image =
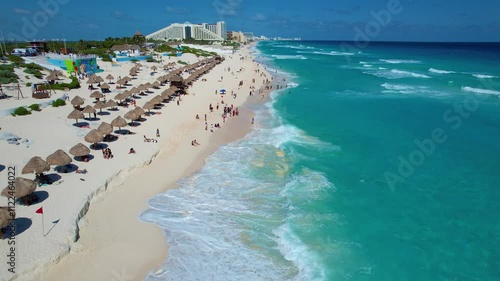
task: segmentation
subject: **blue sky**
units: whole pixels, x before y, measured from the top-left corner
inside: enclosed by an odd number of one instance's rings
[[[253,32],[257,35],[291,37],[300,37],[304,39],[333,40],[356,40],[357,33],[372,29],[371,40],[383,41],[500,41],[500,0],[454,0],[331,0],[327,1],[267,0],[189,0],[179,1],[163,0],[123,1],[103,0],[21,0],[19,1],[5,1],[0,12],[0,29],[6,39],[26,40],[37,39],[57,39],[64,38],[68,40],[91,39],[103,39],[107,37],[130,36],[138,30],[146,35],[174,22],[212,23],[221,20],[226,21],[229,30]],[[391,17],[388,23],[377,23],[374,15],[381,12]],[[388,5],[398,3],[398,12],[389,13]]]

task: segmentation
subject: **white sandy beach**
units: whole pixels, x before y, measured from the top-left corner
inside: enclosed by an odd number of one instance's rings
[[[81,169],[87,169],[88,173],[83,175],[74,173],[62,174],[59,183],[40,187],[36,191],[42,201],[29,206],[16,205],[16,211],[19,222],[15,240],[16,274],[9,273],[7,261],[0,263],[0,280],[114,280],[142,280],[150,271],[163,263],[167,254],[167,247],[162,231],[156,226],[141,222],[138,218],[141,212],[148,208],[147,201],[157,194],[175,186],[177,180],[190,174],[202,166],[205,158],[222,144],[240,138],[250,130],[250,113],[242,106],[249,96],[250,86],[260,89],[264,78],[254,71],[258,66],[253,62],[248,49],[244,49],[234,55],[225,55],[226,60],[210,72],[194,83],[178,106],[175,102],[168,103],[161,109],[162,113],[146,117],[147,121],[136,127],[126,127],[136,135],[120,135],[118,140],[108,144],[114,155],[114,159],[104,159],[100,150],[92,151],[93,159],[87,163],[73,161]],[[0,117],[0,134],[12,134],[22,139],[19,145],[8,144],[5,140],[0,140],[0,164],[7,167],[15,166],[18,176],[34,179],[34,175],[21,175],[21,170],[31,157],[38,156],[44,158],[58,149],[66,151],[79,142],[86,144],[83,138],[90,130],[99,126],[102,121],[109,122],[119,115],[123,116],[130,108],[99,116],[100,121],[87,121],[91,129],[73,127],[75,121],[65,118],[72,110],[72,105],[57,108],[47,107],[28,116],[13,117],[8,115]],[[227,91],[223,101],[240,108],[240,116],[229,118],[224,124],[221,117],[222,107],[209,114],[208,107],[210,102],[215,108],[222,98],[213,92],[224,87]],[[32,99],[30,89],[24,86],[23,91],[25,98],[0,100],[0,111],[6,111],[15,107],[46,101]],[[97,75],[104,77],[110,73],[115,77],[127,75],[133,63],[122,63],[120,67],[113,67],[108,63],[99,62],[100,67],[105,71]],[[156,64],[141,62],[144,66],[137,79],[130,83],[135,86],[142,83],[155,81],[158,76],[165,74],[162,69],[152,77],[148,68]],[[81,89],[69,91],[70,99],[76,95],[86,98],[85,105],[94,104],[84,81]],[[163,86],[152,94],[137,100],[137,106],[141,106],[169,86]],[[0,171],[0,187],[7,186],[7,168]],[[157,143],[144,142],[142,137],[156,138],[156,128],[162,133]],[[41,215],[34,212],[41,207],[44,211],[45,237],[43,233]],[[9,247],[4,239],[0,245],[0,252],[9,253]],[[197,58],[191,55],[184,55],[181,59],[189,63],[195,62]],[[223,128],[210,133],[211,123],[220,123]],[[204,114],[208,114],[208,131],[205,131]],[[7,206],[7,198],[1,197],[0,205]],[[255,95],[250,98],[254,102],[260,101],[260,95]],[[62,91],[57,91],[51,100],[62,96]],[[190,144],[195,138],[202,145],[194,146]],[[118,92],[112,88],[112,93],[107,95],[112,98]],[[231,90],[238,94],[236,99],[230,96]],[[137,154],[127,154],[132,146]],[[244,81],[244,86],[238,89],[239,81]],[[248,56],[246,60],[240,60],[240,56]],[[231,72],[224,71],[230,66]],[[196,113],[201,117],[195,120]]]

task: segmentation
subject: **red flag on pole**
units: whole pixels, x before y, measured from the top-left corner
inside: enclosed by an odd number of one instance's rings
[[[36,211],[35,213],[42,214],[43,214],[43,207],[41,207],[37,210]]]

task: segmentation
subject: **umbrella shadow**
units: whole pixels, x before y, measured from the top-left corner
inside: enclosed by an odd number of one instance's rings
[[[24,196],[16,199],[16,204],[25,206],[29,206],[38,204],[44,202],[49,196],[48,191],[38,190],[29,195]]]
[[[127,124],[132,127],[137,127],[141,126],[141,123],[134,121]]]
[[[46,175],[49,180],[50,184],[54,183],[54,182],[58,181],[62,178],[59,174],[55,173],[51,173],[53,174],[48,174]]]
[[[73,124],[73,126],[78,127],[80,128],[89,126],[89,123],[85,122],[80,122]]]
[[[84,118],[84,120],[91,121],[99,121],[100,119],[101,118],[96,118],[93,117],[89,118]]]
[[[140,93],[138,96],[134,95],[134,99],[142,99],[141,95]],[[142,95],[142,96],[146,96],[147,95]]]
[[[38,190],[33,193],[33,197],[34,195],[36,199],[31,205],[36,205],[44,202],[49,197],[49,193],[46,191],[42,190]]]
[[[130,131],[125,129],[121,129],[119,130],[115,130],[114,133],[122,135],[126,135],[130,133]]]
[[[102,142],[98,143],[97,145],[93,144],[90,145],[90,148],[94,150],[99,150],[103,149],[108,148],[108,145],[104,143],[100,143]]]
[[[90,154],[89,154],[85,156],[75,156],[73,159],[78,162],[86,162],[85,159],[86,158],[87,158],[87,162],[93,160],[94,158],[94,156]]]
[[[17,218],[9,223],[9,225],[4,229],[8,229],[7,230],[4,234],[4,239],[8,238],[9,237],[13,237],[17,236],[21,234],[31,227],[32,223],[33,223],[31,219],[24,217],[19,217],[21,218]]]
[[[4,165],[0,165],[0,172],[2,172],[5,168],[5,166]]]
[[[106,109],[109,111],[119,111],[119,108],[117,107],[112,108]]]
[[[78,168],[79,167],[71,163],[70,164],[62,166],[60,166],[56,167],[56,171],[59,173],[63,173],[63,174],[67,173],[71,173],[76,171]]]
[[[103,112],[98,112],[97,115],[100,115],[105,116],[110,115],[110,113],[105,111],[101,111]]]
[[[136,121],[140,122],[144,122],[147,121],[147,118],[142,117],[136,120]]]
[[[118,140],[118,136],[114,135],[106,135],[103,140],[103,141],[108,142],[114,142]]]

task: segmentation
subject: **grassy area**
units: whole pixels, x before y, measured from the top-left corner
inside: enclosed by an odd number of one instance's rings
[[[31,113],[32,112],[27,109],[28,108],[22,107],[18,107],[20,108],[16,108],[12,114],[13,116],[17,116],[30,115]]]
[[[72,81],[69,83],[63,83],[51,84],[50,87],[55,90],[64,90],[65,88],[72,89],[76,89],[81,87],[77,78],[72,76],[73,77],[70,77]]]
[[[214,52],[208,52],[200,49],[188,47],[186,46],[182,46],[182,50],[180,50],[183,54],[185,54],[190,53],[195,55],[198,57],[202,56],[203,57],[207,57],[214,56],[218,55]],[[165,53],[169,53],[169,57],[170,56],[174,57],[179,50],[169,45],[165,44],[158,46],[155,49],[156,52]]]
[[[40,72],[45,69],[44,68],[34,63],[30,63],[28,64],[24,64],[25,69],[24,72],[30,74],[34,75],[36,78],[41,79],[43,78],[43,74]]]
[[[0,84],[4,84],[17,83],[19,78],[14,72],[14,64],[2,64],[4,65],[0,65]]]
[[[40,106],[39,104],[33,104],[28,107],[33,111],[41,111]]]
[[[183,50],[181,51],[184,53],[190,53],[195,55],[198,57],[202,56],[205,57],[215,56],[218,55],[214,52],[210,52],[199,49],[189,47],[185,46],[182,46]]]
[[[66,104],[67,103],[63,100],[61,99],[57,99],[52,102],[52,107],[54,107],[65,106]]]

